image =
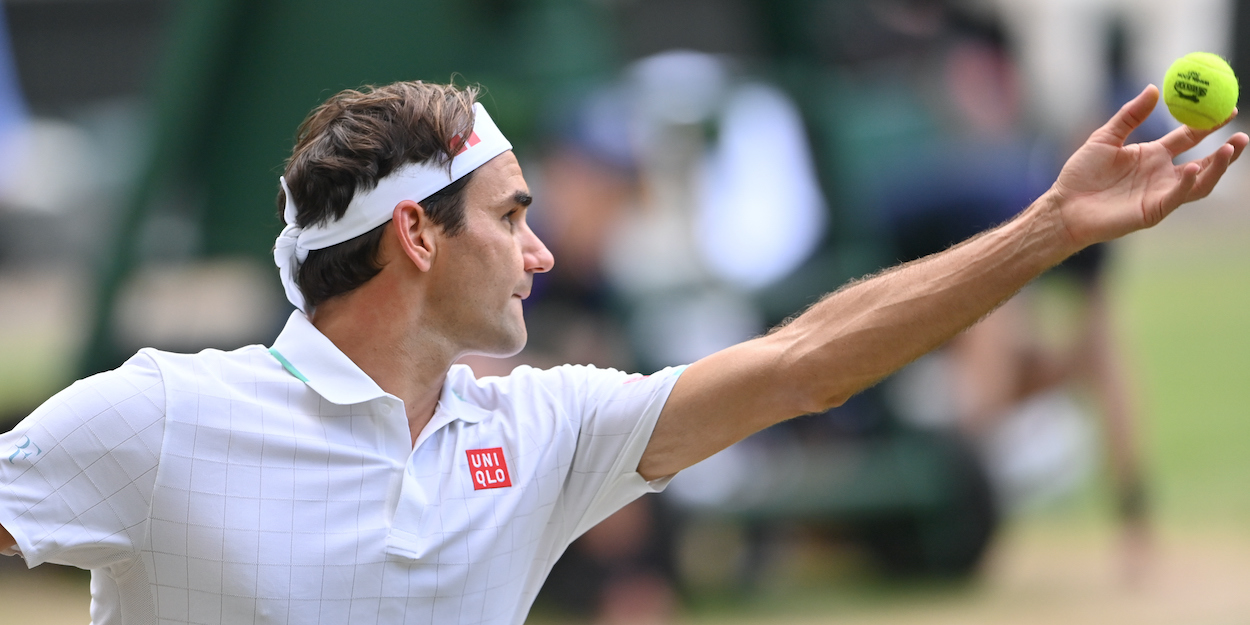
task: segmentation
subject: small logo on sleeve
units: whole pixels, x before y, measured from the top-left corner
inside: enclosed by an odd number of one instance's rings
[[[18,459],[24,459],[41,455],[42,451],[28,436],[24,436],[20,444],[15,445],[13,452],[8,458],[10,464],[15,464]]]
[[[470,473],[475,490],[508,487],[512,486],[509,473],[501,447],[465,451],[468,457]]]

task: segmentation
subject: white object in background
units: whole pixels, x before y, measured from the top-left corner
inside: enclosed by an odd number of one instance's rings
[[[999,421],[985,439],[983,448],[985,461],[1003,509],[1010,513],[1035,509],[1071,493],[1091,474],[1096,456],[1094,433],[1088,417],[1070,394],[1063,390],[1052,390],[1032,396]]]
[[[759,334],[764,322],[757,308],[739,294],[718,288],[692,288],[680,293],[667,293],[639,300],[628,327],[635,343],[654,362],[669,365],[691,363],[733,345],[749,340]]]
[[[940,350],[922,356],[905,367],[884,382],[886,389],[885,397],[891,408],[907,422],[917,426],[933,428],[954,428],[958,426],[959,414],[955,399],[951,360],[949,355]]]
[[[824,233],[827,221],[825,208],[801,115],[796,105],[780,89],[760,83],[746,83],[734,89],[726,101],[720,120],[718,141],[704,162],[694,232],[699,251],[710,271],[720,279],[744,289],[762,288],[792,272],[814,251]]]
[[[73,209],[75,204],[90,196],[89,190],[96,184],[98,176],[90,161],[92,147],[90,139],[84,131],[72,124],[46,119],[35,119],[11,130],[1,149],[12,168],[7,174],[0,189],[0,203],[10,210],[33,213],[55,214]]]

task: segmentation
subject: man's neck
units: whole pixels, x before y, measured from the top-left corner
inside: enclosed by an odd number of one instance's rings
[[[419,307],[401,305],[402,298],[387,297],[382,284],[367,284],[353,291],[318,305],[310,317],[312,324],[386,392],[404,401],[412,445],[434,414],[447,373],[457,355],[447,342],[418,323]]]

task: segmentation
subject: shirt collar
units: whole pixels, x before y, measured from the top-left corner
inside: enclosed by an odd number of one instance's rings
[[[346,405],[366,402],[388,395],[376,383],[314,326],[303,312],[295,309],[269,351],[289,373],[302,381],[332,404]],[[430,423],[439,427],[455,419],[476,424],[491,413],[487,410],[465,400],[455,387],[463,385],[465,376],[473,381],[473,374],[467,366],[455,364],[445,377],[440,395],[439,406]]]
[[[475,378],[470,368],[466,365],[453,365],[451,369],[446,376],[439,400],[439,408],[431,422],[440,421],[445,422],[458,419],[469,423],[478,423],[492,412],[473,403],[462,396],[457,387],[464,388],[466,382],[475,384]]]
[[[345,405],[361,403],[386,396],[381,388],[312,324],[304,313],[296,309],[291,315],[286,325],[275,341],[270,352],[292,375],[302,380],[311,388],[331,403]]]

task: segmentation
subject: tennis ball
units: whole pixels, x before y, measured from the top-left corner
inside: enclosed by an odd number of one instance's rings
[[[1163,84],[1163,99],[1172,115],[1183,124],[1198,129],[1210,129],[1222,123],[1231,115],[1237,102],[1239,91],[1237,79],[1227,62],[1218,55],[1204,52],[1194,52],[1181,57],[1168,68]]]

